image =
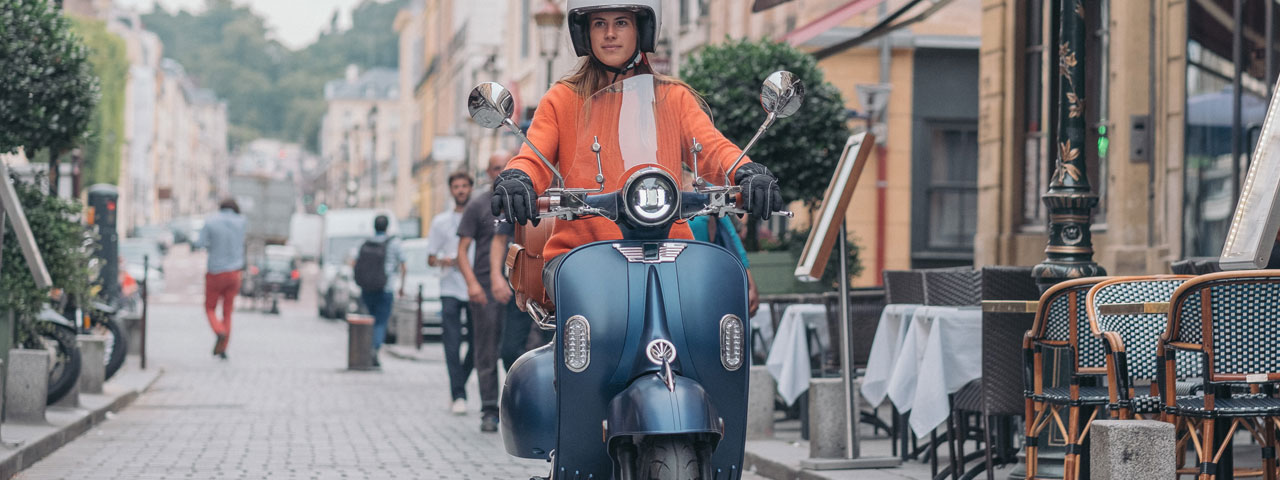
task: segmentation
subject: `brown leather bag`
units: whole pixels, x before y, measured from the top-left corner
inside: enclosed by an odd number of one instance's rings
[[[515,226],[513,243],[509,248],[505,264],[508,271],[508,277],[514,291],[517,304],[521,311],[527,311],[527,301],[531,300],[547,312],[554,312],[554,301],[549,297],[543,284],[542,274],[545,261],[543,250],[551,234],[555,222],[555,218],[543,218],[537,227],[530,224]]]

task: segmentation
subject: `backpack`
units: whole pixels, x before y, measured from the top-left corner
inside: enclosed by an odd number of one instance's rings
[[[381,291],[385,289],[388,280],[385,268],[387,249],[390,238],[383,241],[379,241],[372,239],[365,241],[360,248],[354,268],[354,279],[357,285],[364,291]]]

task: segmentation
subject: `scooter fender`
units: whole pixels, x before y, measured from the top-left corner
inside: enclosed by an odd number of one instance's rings
[[[700,384],[683,376],[675,376],[672,390],[657,374],[647,374],[638,378],[627,388],[614,397],[610,402],[604,435],[608,444],[612,446],[615,439],[640,435],[708,434],[714,443],[718,443],[723,434],[722,421],[706,392]]]
[[[525,353],[512,365],[507,375],[500,397],[500,429],[507,454],[521,458],[548,459],[549,453],[555,448],[557,435],[557,401],[555,387],[554,351],[551,343]]]

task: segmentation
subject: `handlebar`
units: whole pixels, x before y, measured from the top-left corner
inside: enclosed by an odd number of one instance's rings
[[[555,218],[572,219],[583,216],[601,216],[614,220],[618,219],[622,209],[621,198],[619,192],[599,193],[592,193],[569,191],[560,191],[540,196],[535,203],[539,218]],[[734,187],[707,192],[687,191],[681,192],[678,219],[687,219],[698,216],[713,215],[719,216],[730,213],[747,214],[745,210],[736,206],[735,201],[738,190]],[[793,218],[793,213],[787,210],[778,210],[771,214]]]

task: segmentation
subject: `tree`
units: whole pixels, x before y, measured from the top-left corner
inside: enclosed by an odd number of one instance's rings
[[[83,305],[88,295],[91,281],[90,254],[94,240],[92,232],[78,221],[81,205],[76,201],[43,194],[39,186],[13,178],[14,186],[36,243],[54,286],[63,290],[73,300]],[[0,312],[13,312],[24,322],[32,319],[49,300],[49,290],[37,288],[34,279],[28,270],[15,234],[9,222],[5,222],[3,242],[3,268],[0,272]]]
[[[803,106],[794,116],[779,120],[764,134],[748,154],[753,160],[766,164],[778,179],[784,200],[802,201],[811,207],[821,200],[823,188],[829,181],[849,133],[844,102],[838,89],[826,81],[814,58],[783,43],[769,41],[728,40],[721,44],[709,46],[696,53],[680,70],[685,81],[701,94],[712,111],[717,128],[736,145],[745,146],[766,116],[757,103],[763,79],[775,70],[788,70],[803,81],[806,91]],[[749,221],[746,245],[751,249],[757,248],[755,218]]]
[[[56,155],[83,141],[98,94],[98,85],[87,60],[88,51],[72,32],[68,20],[46,0],[0,0],[0,118],[0,153],[11,153],[24,146],[29,155],[46,147]]]
[[[84,147],[85,173],[85,184],[107,183],[116,184],[120,173],[121,151],[125,136],[124,125],[126,89],[129,65],[124,40],[107,30],[105,22],[81,17],[72,17],[72,27],[74,32],[92,46],[89,59],[93,72],[99,79],[101,97],[93,114],[89,131],[90,135]]]

